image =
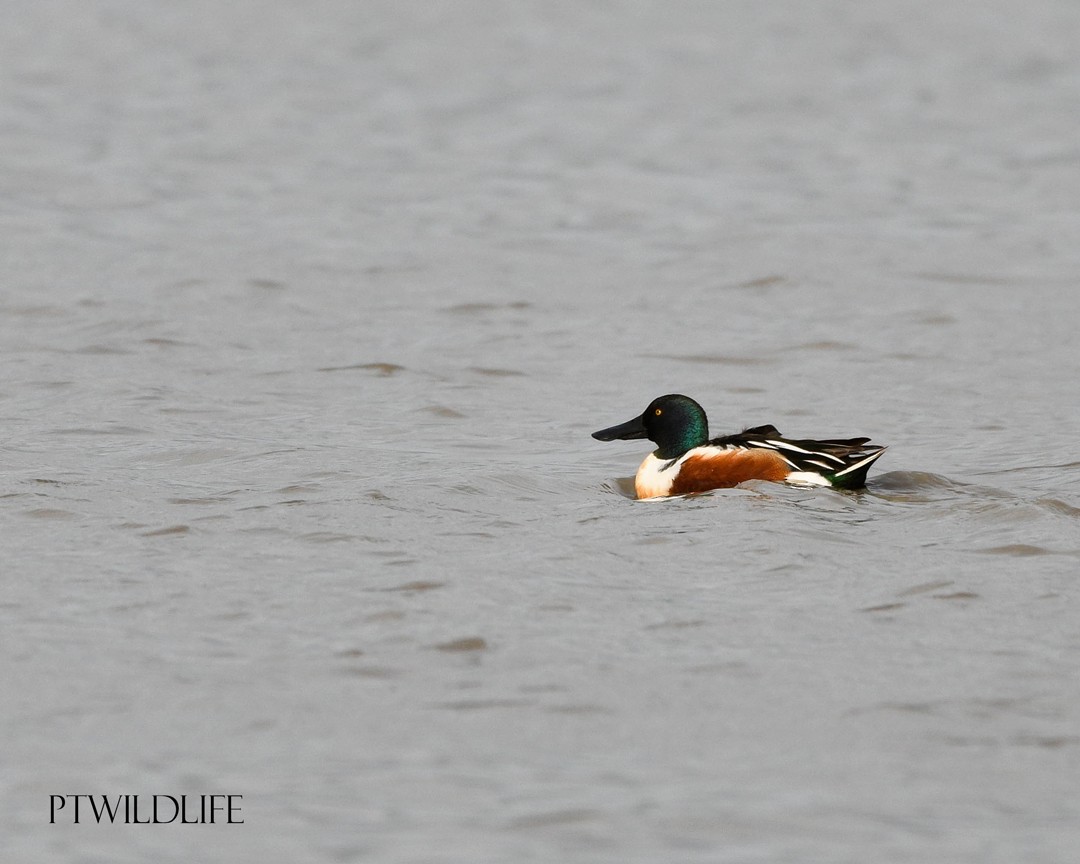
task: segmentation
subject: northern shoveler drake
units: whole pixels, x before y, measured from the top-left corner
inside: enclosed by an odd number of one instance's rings
[[[780,481],[798,485],[825,485],[846,489],[863,488],[869,466],[883,454],[885,446],[869,445],[870,438],[802,440],[784,438],[774,426],[767,425],[709,440],[706,413],[696,401],[684,395],[672,394],[654,399],[641,415],[622,424],[595,432],[592,437],[602,441],[648,438],[659,446],[642,461],[635,478],[636,496],[641,499],[680,495],[734,486],[748,480]]]

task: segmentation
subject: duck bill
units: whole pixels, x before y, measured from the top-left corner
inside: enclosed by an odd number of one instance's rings
[[[618,439],[641,439],[647,436],[645,427],[640,416],[621,424],[592,433],[593,438],[603,441],[610,441]]]

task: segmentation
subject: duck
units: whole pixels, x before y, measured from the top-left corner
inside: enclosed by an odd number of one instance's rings
[[[731,487],[750,480],[774,481],[799,486],[826,486],[848,490],[864,489],[868,469],[885,452],[885,446],[871,444],[868,437],[817,440],[785,438],[773,425],[754,426],[738,433],[709,439],[707,415],[699,402],[683,394],[669,394],[655,398],[641,414],[626,422],[592,433],[592,437],[601,441],[648,439],[658,447],[646,456],[635,475],[635,490],[637,499],[650,499],[684,495]]]

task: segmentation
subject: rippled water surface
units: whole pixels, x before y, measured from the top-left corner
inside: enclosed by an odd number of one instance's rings
[[[1067,862],[1080,846],[1080,445],[1080,243],[1080,11],[1071,3],[563,3],[146,3],[51,0],[13,12],[0,36],[2,445],[0,845],[5,862],[556,862]],[[705,404],[714,434],[768,422],[795,437],[868,435],[890,447],[861,494],[756,484],[683,499],[637,503],[629,494],[646,442],[598,443],[588,436],[676,390]],[[243,794],[243,826],[48,824],[50,794]]]

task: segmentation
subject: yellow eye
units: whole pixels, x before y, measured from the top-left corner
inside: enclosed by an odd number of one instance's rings
[[[654,414],[655,412],[655,416],[658,416],[662,415],[662,409],[656,408]]]

